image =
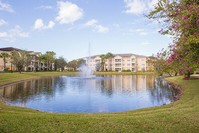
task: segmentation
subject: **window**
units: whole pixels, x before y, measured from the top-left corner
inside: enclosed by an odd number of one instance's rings
[[[135,60],[135,58],[132,58],[132,62],[136,61]]]
[[[115,62],[121,62],[121,59],[115,59]]]
[[[121,64],[117,63],[116,65],[115,63],[115,67],[121,67]]]
[[[100,62],[100,60],[95,60],[96,63]]]

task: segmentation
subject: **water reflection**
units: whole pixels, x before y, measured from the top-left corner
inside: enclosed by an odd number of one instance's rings
[[[111,76],[103,76],[104,78],[87,79],[65,76],[55,77],[51,77],[38,79],[34,79],[19,83],[4,87],[0,89],[0,95],[4,98],[7,103],[11,105],[22,106],[49,112],[112,112],[123,111],[167,104],[174,101],[174,96],[175,94],[167,83],[159,78],[151,75],[113,75]]]

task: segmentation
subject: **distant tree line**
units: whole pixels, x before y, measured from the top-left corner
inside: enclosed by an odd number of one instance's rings
[[[100,55],[101,61],[96,64],[96,66],[95,66],[97,71],[106,71],[105,60],[110,58],[114,55],[112,53],[108,52],[108,53]],[[82,59],[77,59],[79,60],[73,60],[67,63],[67,68],[71,70],[72,71],[77,71],[78,68],[82,65],[86,64],[86,60]]]

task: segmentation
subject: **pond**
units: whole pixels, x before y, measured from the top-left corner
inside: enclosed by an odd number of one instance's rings
[[[163,105],[168,104],[174,101],[175,92],[168,83],[161,79],[152,75],[112,75],[108,76],[98,76],[90,78],[84,78],[69,76],[51,77],[47,77],[36,79],[29,80],[21,82],[4,87],[0,88],[0,94],[3,98],[7,104],[14,106],[18,106],[30,108],[46,112],[52,112],[63,113],[67,112],[72,113],[87,113],[110,112],[118,112],[150,107]]]

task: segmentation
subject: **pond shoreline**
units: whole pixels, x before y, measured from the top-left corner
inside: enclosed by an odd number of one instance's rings
[[[64,76],[68,76],[64,74],[65,75],[53,75],[55,76],[50,75],[44,76],[45,75],[39,76],[35,76],[31,78],[25,79],[24,79],[17,81],[5,84],[0,86],[0,89],[4,89],[2,88],[9,86],[13,84],[14,85],[18,83],[20,83],[26,81],[30,81],[36,79],[40,79],[41,77],[41,80],[43,76],[43,78],[47,77],[51,77]],[[172,101],[170,103],[166,103],[168,104],[166,105],[171,104],[177,100],[180,100],[176,97],[178,97],[178,92],[176,96],[176,92],[172,97],[173,97]],[[133,108],[129,110],[125,110],[127,111],[141,109],[146,108],[150,108],[150,105],[149,107],[137,108],[133,109]],[[172,90],[176,91],[176,87],[173,87],[172,85],[171,90]],[[155,106],[161,106],[165,105],[164,102],[163,104],[157,105]],[[112,111],[107,113],[111,113],[111,112],[114,113],[114,111],[112,112]],[[115,111],[118,112],[122,112],[120,111]],[[124,75],[122,76],[126,76],[128,75]],[[166,80],[164,79],[162,78],[162,80]],[[135,75],[137,74],[132,74]],[[2,97],[1,99],[3,100]],[[155,105],[151,106],[152,107]],[[47,112],[49,111],[44,111]],[[167,80],[166,82],[168,82]],[[33,110],[35,110],[34,108]],[[42,110],[41,112],[43,112]],[[81,111],[80,113],[82,113]]]
[[[176,84],[171,82],[167,80],[164,81],[168,82],[168,84],[172,86],[172,90],[173,88],[175,92],[176,90],[176,94],[177,94],[174,98],[175,101],[173,102],[180,100],[180,99],[183,94],[183,90],[181,86],[177,85]]]

